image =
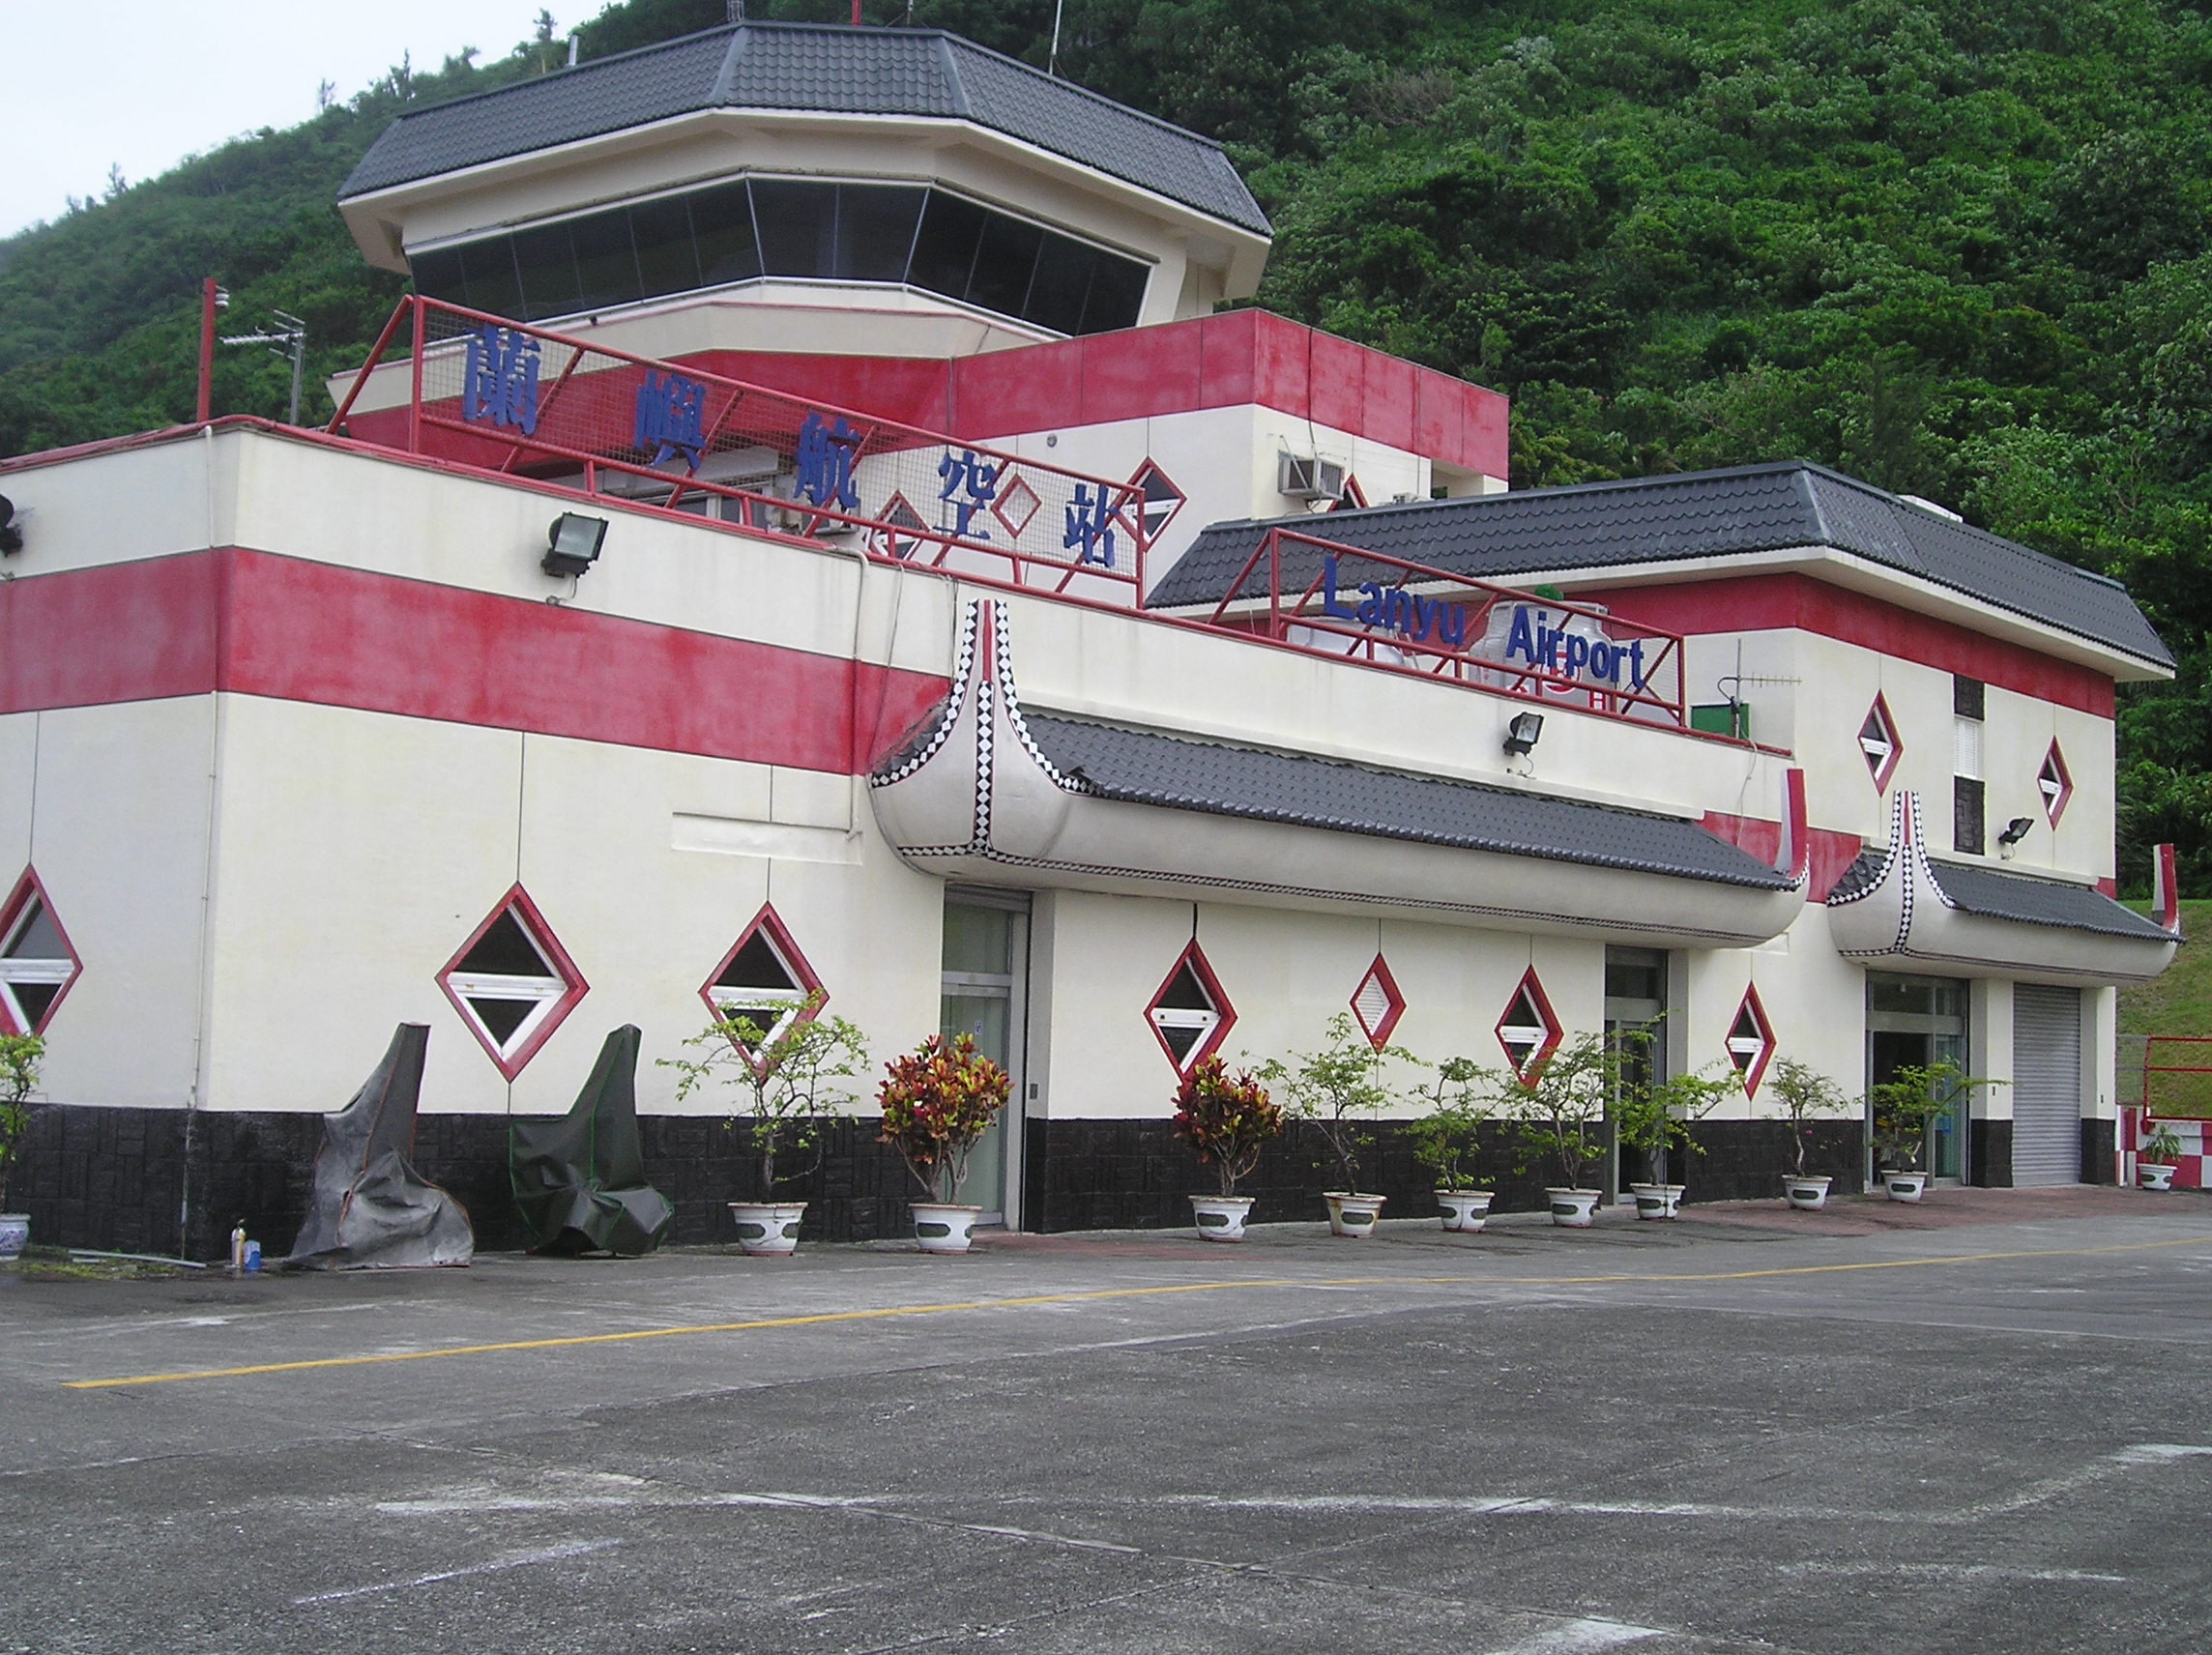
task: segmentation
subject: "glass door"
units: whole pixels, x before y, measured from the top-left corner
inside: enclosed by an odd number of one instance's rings
[[[1965,980],[1867,973],[1868,1086],[1889,1082],[1903,1066],[1929,1066],[1948,1060],[1965,1069],[1967,1050],[1967,985]],[[1966,1096],[1963,1093],[1930,1122],[1922,1165],[1933,1178],[1964,1182],[1968,1176]],[[1867,1174],[1870,1187],[1874,1174],[1870,1114]]]
[[[1012,1081],[1007,1107],[970,1155],[968,1176],[960,1200],[982,1208],[978,1224],[1003,1224],[1019,1215],[1018,1167],[1024,1093],[1022,1058],[1028,918],[1026,898],[1009,899],[995,893],[948,893],[945,909],[941,986],[941,1033],[971,1035],[980,1053],[1006,1069]]]
[[[1639,1085],[1664,1078],[1664,1054],[1660,1039],[1661,1020],[1666,1013],[1667,957],[1665,951],[1626,946],[1608,946],[1604,966],[1604,1040],[1616,1064],[1615,1075],[1622,1084]],[[1616,1201],[1628,1184],[1644,1180],[1647,1170],[1633,1150],[1630,1164],[1623,1166],[1616,1133],[1612,1144],[1612,1194]],[[1609,1116],[1617,1121],[1617,1111],[1609,1098]]]

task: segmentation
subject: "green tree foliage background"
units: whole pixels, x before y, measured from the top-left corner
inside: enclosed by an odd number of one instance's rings
[[[2183,662],[2176,683],[2124,691],[2120,717],[2122,881],[2142,886],[2149,842],[2178,841],[2193,887],[2212,877],[2212,593],[2205,580],[2212,508],[2212,23],[2197,7],[2155,0],[1528,0],[1514,7],[1434,0],[1066,0],[1059,68],[1073,80],[1224,140],[1276,223],[1279,238],[1259,304],[1510,393],[1513,483],[1528,487],[1801,455],[1954,507],[1974,522],[2128,583]],[[399,108],[555,70],[567,55],[549,21],[504,58],[391,74],[301,126],[244,138],[0,244],[0,453],[159,426],[189,416],[198,277],[223,278],[242,326],[278,305],[309,319],[316,376],[357,363],[401,284],[363,264],[331,204],[345,172]],[[865,0],[867,21],[943,26],[1041,66],[1053,25],[1053,0]],[[722,22],[723,0],[626,0],[575,29],[586,61]],[[218,408],[279,415],[286,370],[261,352],[232,351],[218,369]],[[752,0],[749,15],[843,21],[847,0]]]

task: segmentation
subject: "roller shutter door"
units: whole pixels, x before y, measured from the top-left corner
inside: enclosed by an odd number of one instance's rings
[[[2014,990],[2013,1180],[2022,1186],[2078,1183],[2081,1175],[2081,1004],[2080,990],[2019,983]]]

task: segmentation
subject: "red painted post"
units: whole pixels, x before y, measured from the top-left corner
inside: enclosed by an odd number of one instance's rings
[[[218,283],[213,276],[203,279],[195,416],[195,422],[204,424],[211,419],[212,371],[214,360]]]

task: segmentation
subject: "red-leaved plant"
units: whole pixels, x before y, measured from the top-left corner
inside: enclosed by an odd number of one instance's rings
[[[955,1204],[967,1175],[969,1155],[1009,1099],[1010,1080],[1005,1070],[976,1051],[972,1037],[964,1033],[950,1038],[931,1034],[916,1051],[889,1061],[878,1096],[883,1115],[881,1141],[895,1147],[933,1203]]]
[[[1254,1169],[1266,1143],[1282,1133],[1283,1114],[1249,1071],[1231,1078],[1219,1057],[1209,1056],[1199,1060],[1178,1088],[1174,1134],[1191,1146],[1200,1160],[1215,1168],[1222,1198],[1234,1198],[1237,1182]]]

